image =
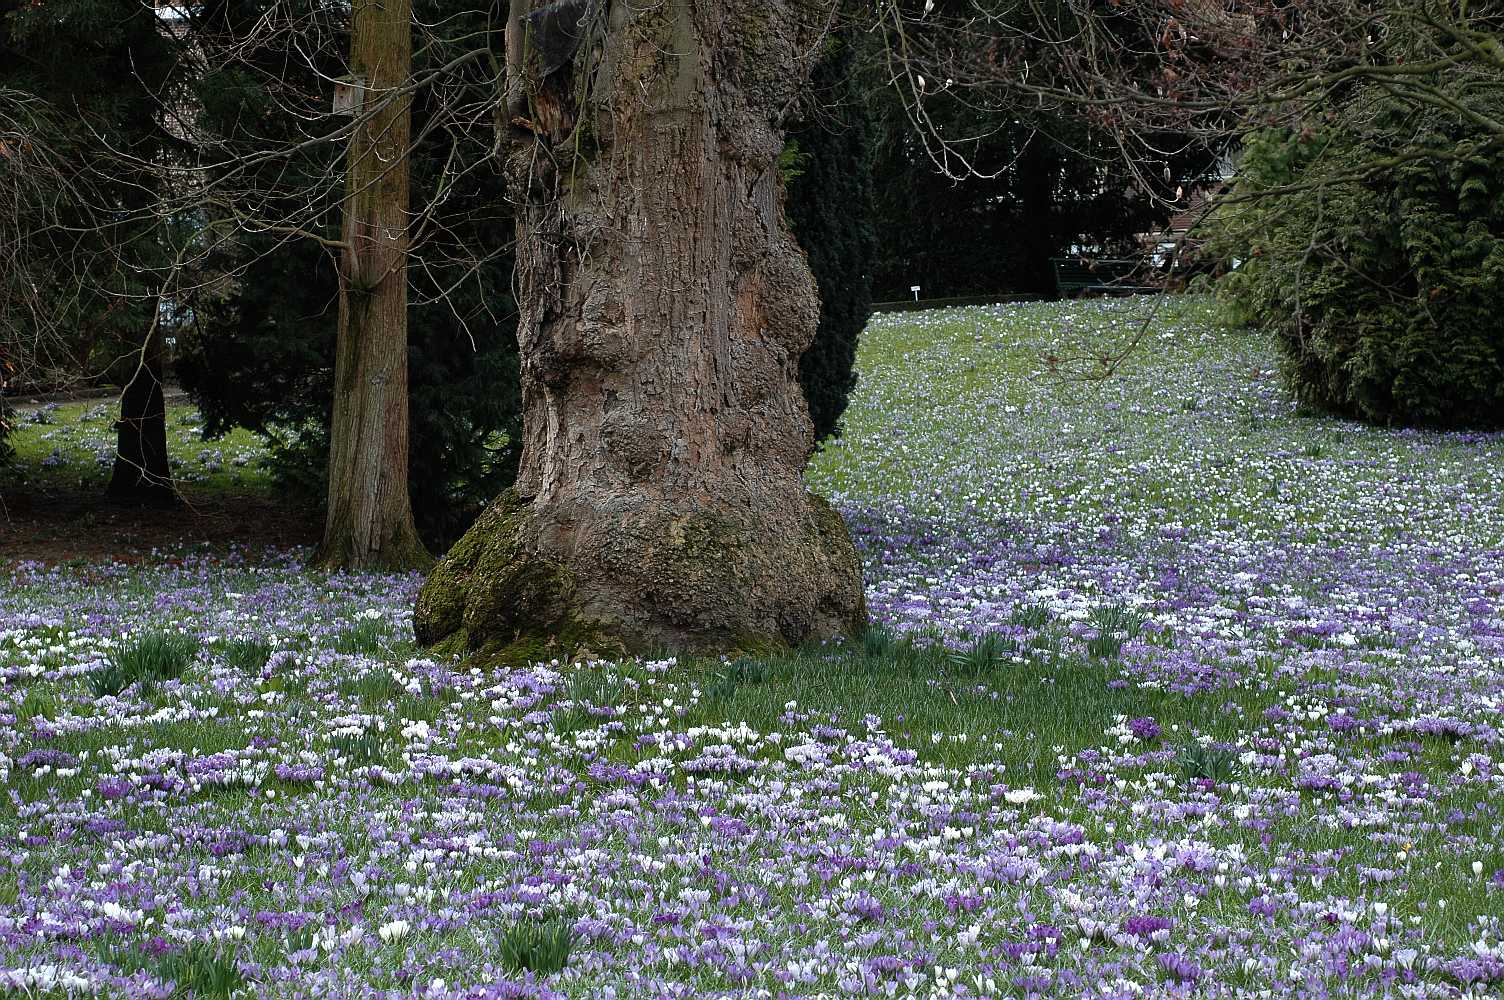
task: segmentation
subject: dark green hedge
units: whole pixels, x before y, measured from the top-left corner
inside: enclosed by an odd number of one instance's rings
[[[1276,330],[1286,381],[1305,404],[1385,425],[1488,428],[1504,426],[1504,166],[1498,147],[1446,114],[1402,108],[1376,92],[1355,94],[1320,131],[1262,133],[1247,143],[1234,196],[1252,196],[1282,185],[1299,185],[1299,192],[1225,205],[1218,212],[1211,248],[1216,255],[1241,262],[1221,279],[1218,290],[1240,319]],[[1497,117],[1504,105],[1494,90],[1487,111]],[[1475,104],[1482,98],[1476,93],[1457,96]]]

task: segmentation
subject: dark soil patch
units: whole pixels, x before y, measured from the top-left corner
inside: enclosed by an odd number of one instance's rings
[[[0,483],[0,569],[23,559],[55,563],[80,559],[133,561],[148,556],[152,550],[176,550],[188,546],[206,546],[221,550],[236,547],[258,550],[316,544],[322,531],[322,511],[290,508],[262,495],[237,496],[219,493],[199,496],[187,491],[184,504],[175,508],[138,508],[111,503],[96,489],[43,489],[31,484],[19,490]]]
[[[154,549],[163,553],[203,546],[222,552],[234,547],[253,552],[317,544],[321,535],[323,515],[317,505],[295,504],[266,487],[225,489],[222,485],[179,482],[181,504],[172,508],[136,507],[112,502],[103,495],[110,474],[108,466],[86,465],[47,470],[20,462],[0,470],[0,572],[19,561],[33,560],[51,564],[76,560],[95,561],[116,559],[129,562],[150,558]],[[118,398],[118,390],[84,387],[73,391],[16,397],[11,401],[21,415],[53,402],[111,403]],[[169,420],[176,410],[191,405],[180,389],[168,387]],[[181,430],[175,422],[169,432]]]

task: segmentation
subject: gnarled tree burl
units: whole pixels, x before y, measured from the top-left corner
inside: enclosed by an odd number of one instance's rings
[[[781,120],[815,62],[830,15],[830,0],[512,0],[507,36],[508,90],[503,108],[508,167],[518,213],[518,271],[525,441],[519,478],[442,561],[423,588],[414,617],[419,640],[438,649],[506,660],[569,647],[707,649],[780,645],[857,631],[866,620],[858,559],[841,517],[802,483],[813,432],[797,379],[798,360],[815,333],[819,303],[807,264],[783,221]]]

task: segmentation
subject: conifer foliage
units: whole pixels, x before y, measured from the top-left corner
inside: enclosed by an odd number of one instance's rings
[[[175,227],[157,211],[164,184],[163,166],[182,153],[160,113],[164,102],[172,101],[179,63],[176,43],[151,6],[131,0],[75,0],[66,4],[0,0],[0,147],[0,253],[0,361],[20,383],[44,388],[63,380],[107,378],[124,386],[115,468],[108,493],[129,503],[172,501],[162,390],[161,267],[171,254]]]
[[[872,113],[854,75],[854,55],[848,42],[838,34],[828,42],[826,57],[814,70],[804,119],[790,126],[784,160],[785,173],[789,177],[787,209],[790,226],[808,258],[821,298],[820,322],[815,339],[800,360],[800,380],[819,442],[839,433],[838,424],[857,381],[854,366],[859,337],[870,316],[872,300],[871,270],[875,255],[872,168],[875,128]]]
[[[1495,142],[1449,113],[1409,109],[1374,87],[1354,95],[1324,128],[1260,133],[1247,143],[1235,198],[1220,210],[1213,249],[1231,268],[1220,282],[1221,293],[1241,320],[1276,330],[1287,382],[1307,405],[1385,425],[1497,428],[1504,422],[1504,202],[1504,177]],[[1444,85],[1456,103],[1497,117],[1504,109],[1495,90],[1478,90],[1458,81]],[[1297,192],[1271,199],[1257,197],[1264,190],[1294,186]]]

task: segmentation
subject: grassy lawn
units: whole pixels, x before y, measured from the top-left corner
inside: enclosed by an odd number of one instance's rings
[[[874,628],[860,642],[736,660],[549,663],[501,675],[427,658],[413,645],[409,613],[420,579],[313,573],[295,552],[259,560],[185,552],[140,564],[11,565],[0,597],[0,996],[514,997],[1497,996],[1504,977],[1504,437],[1399,433],[1301,415],[1279,387],[1266,338],[1220,327],[1204,299],[1141,299],[958,309],[877,317],[865,336],[846,434],[819,453],[808,477],[843,509],[864,556]],[[1056,379],[1048,362],[1138,337],[1144,344],[1110,382]],[[91,476],[88,444],[24,443],[60,450],[54,475]],[[258,473],[242,442],[208,476]],[[61,417],[24,435],[90,425]]]
[[[39,404],[18,403],[17,429],[10,441],[17,451],[16,466],[32,485],[43,488],[80,488],[102,492],[111,474],[116,446],[114,423],[119,413],[118,401],[111,399]],[[264,451],[257,436],[239,429],[216,441],[205,441],[201,433],[202,419],[188,401],[179,396],[169,403],[167,424],[170,461],[175,475],[186,488],[195,493],[269,492],[270,484],[259,460]]]
[[[105,398],[46,404],[20,399],[11,442],[17,454],[0,483],[0,557],[53,564],[67,561],[85,569],[91,563],[151,559],[156,551],[202,549],[218,552],[279,550],[316,541],[323,514],[276,485],[263,460],[266,454],[262,439],[241,429],[213,441],[203,439],[201,418],[181,393],[168,393],[168,451],[180,503],[172,508],[135,508],[111,503],[104,498],[114,462],[118,400]]]

